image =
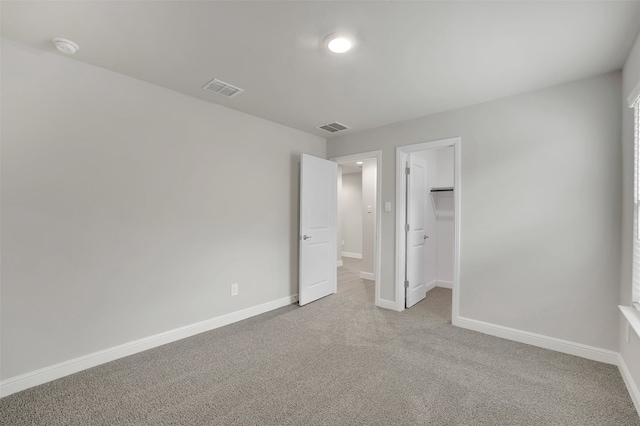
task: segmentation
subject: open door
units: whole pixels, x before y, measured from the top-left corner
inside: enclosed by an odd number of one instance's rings
[[[426,160],[413,155],[409,155],[407,180],[406,213],[407,219],[406,224],[406,264],[405,268],[406,308],[411,307],[426,297],[425,243],[428,236],[426,230],[427,186]]]
[[[337,291],[337,272],[336,268],[337,232],[336,218],[337,210],[337,163],[302,153],[300,191],[300,249],[299,272],[299,304],[304,305]]]

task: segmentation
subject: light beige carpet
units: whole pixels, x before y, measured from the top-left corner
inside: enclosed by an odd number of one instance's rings
[[[428,293],[427,299],[403,313],[382,310],[360,297],[371,291],[372,282],[355,279],[356,291],[343,291],[303,307],[291,306],[94,368],[0,399],[0,425],[418,425],[640,425],[639,419],[616,367],[452,327],[450,323],[451,290],[435,289]]]

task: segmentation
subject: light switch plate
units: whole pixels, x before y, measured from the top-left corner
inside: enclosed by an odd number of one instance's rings
[[[384,209],[386,212],[390,212],[391,210],[391,202],[385,202],[384,205]]]

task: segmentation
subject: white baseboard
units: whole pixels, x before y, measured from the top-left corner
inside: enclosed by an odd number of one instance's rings
[[[618,365],[620,372],[628,390],[634,405],[640,417],[640,390],[637,383],[636,384],[621,354],[618,354]]]
[[[362,254],[360,253],[342,252],[341,251],[341,256],[344,257],[360,259],[362,259]]]
[[[475,320],[462,317],[453,318],[453,325],[491,335],[523,343],[589,359],[609,364],[618,365],[618,353],[608,350],[537,334],[510,328]]]
[[[343,266],[343,262],[344,261],[341,260],[337,261],[337,265],[336,266],[338,267]]]
[[[437,286],[438,281],[434,280],[432,281],[426,285],[426,292],[427,292],[431,290]]]
[[[445,281],[439,280],[436,285],[438,287],[450,289],[454,288],[453,287],[453,282],[449,281]]]
[[[0,382],[0,398],[65,376],[127,356],[224,326],[276,309],[298,302],[298,294],[287,297],[276,300],[211,319],[174,329],[145,338],[89,354],[34,371],[4,380]]]
[[[375,282],[375,275],[372,273],[360,271],[360,278],[370,280],[374,280]]]
[[[391,301],[384,299],[379,299],[375,301],[375,305],[378,307],[395,311],[399,311],[397,308],[396,302]]]

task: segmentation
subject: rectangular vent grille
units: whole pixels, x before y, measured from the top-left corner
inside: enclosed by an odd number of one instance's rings
[[[320,129],[333,133],[340,131],[349,129],[349,127],[343,124],[337,122],[333,122],[322,126],[317,127]]]
[[[232,85],[216,79],[214,79],[206,84],[203,89],[217,94],[231,99],[245,90]]]

